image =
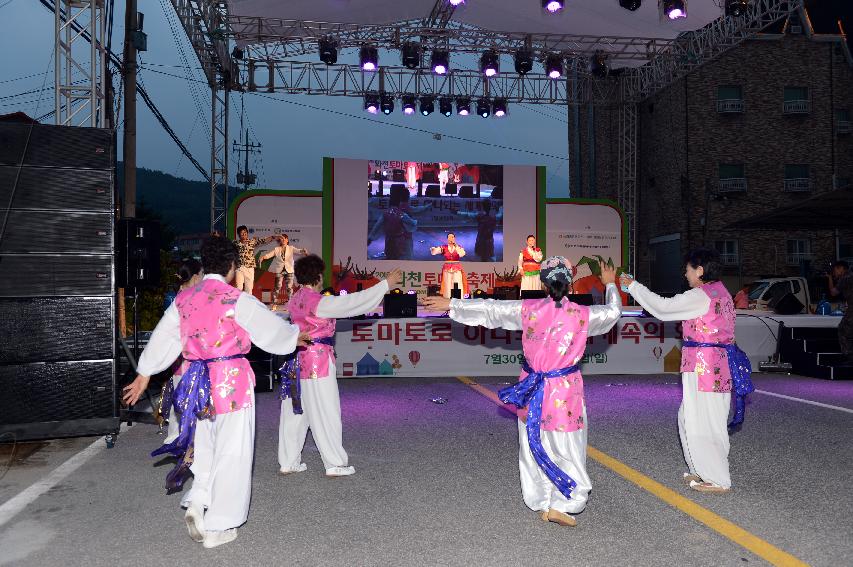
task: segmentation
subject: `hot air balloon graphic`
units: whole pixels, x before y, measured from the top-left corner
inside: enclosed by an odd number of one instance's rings
[[[419,351],[414,351],[414,350],[409,352],[408,357],[413,366],[416,366],[419,361],[421,357]]]

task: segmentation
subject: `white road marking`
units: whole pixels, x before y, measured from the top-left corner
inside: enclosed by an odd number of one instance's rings
[[[823,403],[805,399],[785,395],[767,391],[756,389],[754,392],[762,394],[799,402],[835,410],[853,414],[853,409]]]

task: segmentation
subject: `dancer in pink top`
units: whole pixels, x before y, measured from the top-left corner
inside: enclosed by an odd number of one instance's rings
[[[491,299],[449,300],[439,297],[427,297],[423,304],[429,309],[439,311],[449,310],[450,318],[467,325],[523,331],[522,344],[525,360],[518,384],[501,390],[499,396],[506,403],[529,408],[527,420],[518,419],[520,476],[524,502],[530,509],[540,512],[542,519],[566,526],[576,526],[574,515],[584,510],[592,486],[586,467],[587,424],[582,377],[579,367],[589,336],[607,333],[621,316],[621,300],[615,285],[615,270],[602,264],[601,279],[606,285],[607,305],[584,307],[568,300],[573,274],[572,265],[564,257],[550,257],[542,263],[539,276],[549,293],[549,298],[517,301],[496,301]]]

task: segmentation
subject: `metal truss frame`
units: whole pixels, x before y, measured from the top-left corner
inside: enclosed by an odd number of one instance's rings
[[[636,274],[637,257],[637,170],[638,150],[637,146],[638,112],[638,104],[629,102],[618,106],[618,119],[620,138],[618,161],[618,179],[617,202],[623,211],[628,234],[627,265],[624,269],[632,274]]]
[[[59,125],[103,127],[106,121],[106,53],[104,41],[105,29],[103,1],[95,0],[57,0],[54,12],[55,33],[54,52],[55,123]]]
[[[224,233],[226,215],[229,201],[229,163],[228,159],[229,111],[229,89],[212,87],[211,96],[212,127],[211,162],[210,176],[211,190],[211,200],[210,223],[211,231],[217,230]]]

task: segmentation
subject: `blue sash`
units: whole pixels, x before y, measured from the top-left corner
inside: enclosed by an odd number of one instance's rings
[[[180,490],[190,474],[190,467],[194,459],[194,441],[197,419],[215,419],[215,412],[211,397],[211,385],[208,364],[246,357],[242,353],[205,360],[191,360],[188,369],[182,376],[172,395],[171,404],[179,421],[179,436],[172,442],[164,445],[151,453],[151,457],[166,454],[177,457],[178,461],[173,469],[167,474],[166,481],[167,494]]]
[[[527,377],[516,384],[501,389],[498,393],[499,398],[505,403],[521,408],[529,405],[529,409],[526,427],[529,446],[536,462],[546,476],[566,498],[571,498],[572,489],[576,486],[576,482],[557,466],[550,458],[542,445],[540,428],[541,424],[543,396],[546,379],[563,377],[578,371],[578,365],[545,372],[536,372],[525,361],[521,369],[527,373]]]
[[[732,343],[714,343],[683,340],[683,347],[714,348],[723,348],[726,352],[735,395],[735,409],[732,421],[728,425],[731,432],[736,432],[744,421],[746,396],[755,389],[751,379],[752,366],[745,353],[736,345]]]
[[[284,400],[290,397],[292,401],[293,414],[303,414],[301,403],[300,370],[298,350],[291,354],[286,360],[279,370],[279,374],[281,378],[281,383],[279,395],[280,399]],[[334,349],[335,341],[335,336],[312,339],[312,344],[322,344],[330,346]]]

